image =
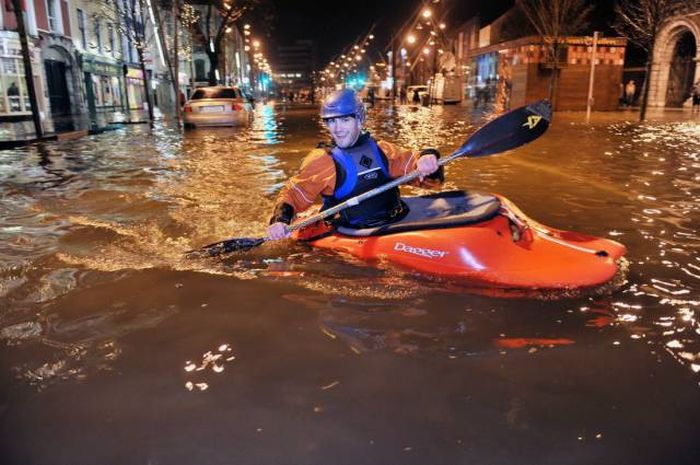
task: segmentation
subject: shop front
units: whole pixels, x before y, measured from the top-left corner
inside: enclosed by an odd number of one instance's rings
[[[144,107],[145,96],[144,91],[144,78],[141,69],[127,68],[126,79],[128,95],[128,100],[130,109],[143,109]]]
[[[110,63],[101,62],[92,57],[86,57],[83,61],[83,69],[85,80],[86,92],[88,100],[92,99],[95,109],[100,110],[112,109],[123,106],[121,89],[119,77],[121,73],[121,68],[117,65]]]
[[[0,31],[0,120],[11,120],[30,119],[32,114],[29,96],[26,84],[24,67],[19,40],[16,34],[6,31]],[[41,66],[38,50],[30,46],[30,55],[32,59],[32,70],[34,75],[35,89],[43,89],[40,70]],[[38,91],[39,111],[45,112],[46,102]]]
[[[485,108],[492,104],[497,93],[497,84],[499,77],[498,73],[499,67],[499,52],[490,52],[473,57],[469,64],[469,68],[466,74],[466,81],[465,98],[470,99],[475,108]]]

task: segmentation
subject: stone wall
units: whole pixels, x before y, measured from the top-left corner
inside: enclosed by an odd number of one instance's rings
[[[677,17],[667,22],[658,35],[653,54],[652,69],[649,81],[650,85],[649,106],[666,107],[666,99],[669,82],[670,69],[676,44],[682,35],[687,32],[692,33],[695,38],[696,44],[695,73],[694,82],[700,79],[700,11],[691,14]]]

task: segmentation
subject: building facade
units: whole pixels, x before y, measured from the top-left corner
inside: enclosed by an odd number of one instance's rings
[[[549,44],[540,37],[527,37],[471,50],[467,55],[464,79],[466,96],[478,107],[493,104],[505,109],[521,106],[531,101],[548,97],[554,64],[548,52]],[[587,107],[591,62],[595,58],[593,100],[595,110],[612,110],[618,108],[626,42],[624,38],[599,38],[594,56],[592,37],[567,37],[562,39],[563,50],[558,59],[559,77],[556,98],[556,110],[583,110]]]
[[[125,94],[128,88],[123,71],[128,53],[129,41],[125,39],[120,31],[120,16],[115,6],[105,2],[74,1],[70,12],[73,28],[72,34],[82,81],[84,111],[98,111],[120,109],[126,109]]]
[[[171,110],[177,100],[164,54],[163,37],[173,38],[174,16],[172,10],[160,9],[163,16],[160,22],[155,20],[153,5],[146,1],[110,0],[22,0],[23,11],[38,103],[41,119],[108,111],[145,108],[147,104],[145,78],[150,78],[150,90],[155,104]],[[11,1],[4,1],[0,6],[0,121],[14,121],[32,118],[15,15]],[[134,18],[145,18],[144,31],[146,46],[144,54],[146,77],[140,64],[133,35],[130,30]],[[180,54],[179,80],[186,85],[190,81],[186,57]],[[180,27],[178,33],[182,43],[188,41],[188,31]],[[144,11],[132,12],[127,10],[134,4],[143,6]],[[160,35],[156,25],[161,23],[169,30]]]
[[[21,0],[41,120],[50,117],[56,118],[101,112],[145,109],[150,102],[164,111],[171,112],[197,85],[208,85],[209,60],[205,52],[209,44],[178,20],[174,3],[149,0]],[[5,0],[0,5],[0,121],[30,120],[32,115],[15,15],[11,0]],[[251,64],[252,47],[250,25],[244,29],[236,24],[227,27],[222,41],[216,73],[218,84],[251,87],[255,84]],[[137,34],[144,42],[143,67],[137,52]],[[214,9],[214,24],[220,24],[219,13]],[[192,8],[202,10],[206,2],[200,2]],[[177,72],[170,67],[177,58]],[[177,81],[177,91],[172,81]],[[175,33],[178,40],[175,48]]]
[[[280,91],[283,97],[296,100],[307,100],[312,98],[314,90],[314,71],[317,65],[317,48],[315,43],[310,40],[297,40],[289,45],[279,46],[276,51],[276,57],[275,61],[276,69],[276,80],[279,86]]]
[[[658,34],[653,53],[652,67],[649,82],[649,105],[659,107],[681,107],[690,105],[690,93],[694,84],[700,82],[700,10],[687,14],[675,17],[666,22]]]
[[[12,3],[7,1],[0,4],[0,121],[15,121],[25,119],[31,119],[31,106],[25,79],[25,75],[19,36],[16,31],[17,25]],[[45,74],[43,68],[42,56],[39,44],[39,32],[37,26],[35,2],[24,2],[24,11],[29,51],[33,75],[34,85],[37,90],[37,97],[40,115],[43,120],[50,110],[47,95],[44,91],[45,87]]]
[[[482,27],[476,19],[470,20],[457,30],[454,47],[457,65],[455,71],[463,83],[464,98],[476,107],[494,106],[503,110],[520,106],[537,99],[548,98],[553,72],[559,73],[555,99],[556,110],[585,110],[588,102],[588,93],[592,61],[595,60],[594,72],[593,105],[594,110],[613,110],[619,107],[625,53],[627,44],[626,39],[618,37],[600,37],[594,50],[592,36],[560,37],[560,52],[555,65],[551,52],[551,38],[528,35],[519,37],[518,31],[527,31],[527,27],[517,27],[522,20],[515,10],[511,10],[488,25]]]

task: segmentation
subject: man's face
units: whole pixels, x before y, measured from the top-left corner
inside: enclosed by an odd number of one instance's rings
[[[336,144],[340,148],[346,148],[352,146],[357,140],[361,132],[362,122],[352,115],[333,118],[323,119]]]

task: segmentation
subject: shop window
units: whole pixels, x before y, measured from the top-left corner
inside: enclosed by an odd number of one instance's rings
[[[18,113],[31,111],[24,75],[24,67],[20,57],[12,57],[4,56],[0,58],[0,113]]]

